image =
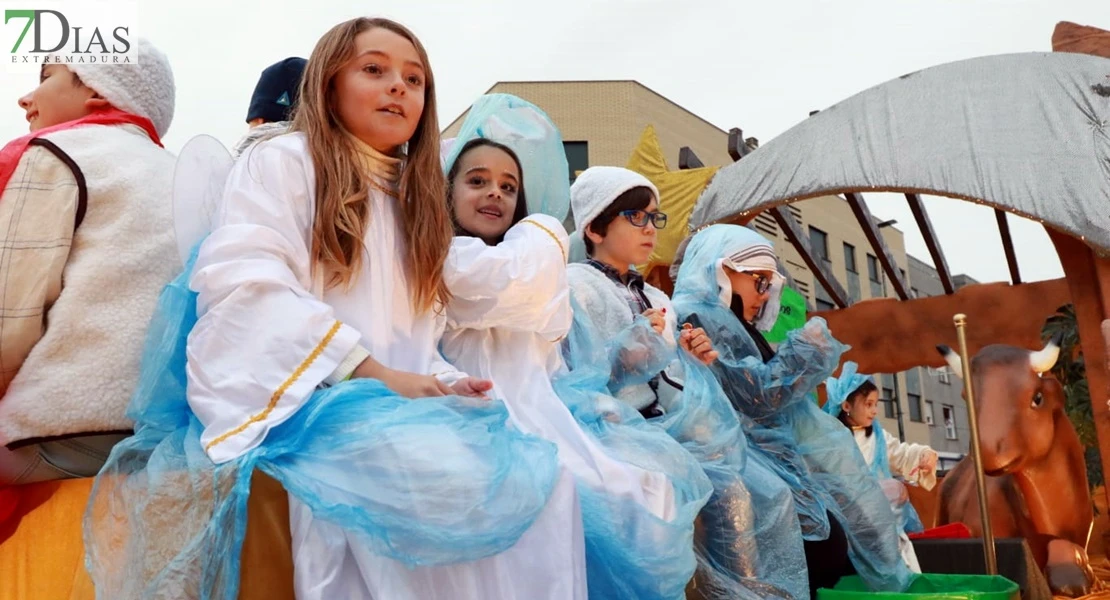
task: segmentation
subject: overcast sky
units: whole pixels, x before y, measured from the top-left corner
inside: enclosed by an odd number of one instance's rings
[[[334,0],[196,0],[185,2],[144,3],[139,10],[141,32],[170,56],[177,83],[176,115],[165,145],[176,152],[193,135],[209,133],[231,146],[245,130],[245,111],[260,69],[289,55],[308,56],[320,35],[337,22],[360,15],[392,17],[413,29],[427,47],[437,80],[441,125],[446,125],[495,82],[506,80],[635,79],[725,130],[736,126],[765,143],[806,117],[811,110],[825,108],[862,90],[912,71],[975,56],[1049,50],[1054,24],[1064,20],[1110,29],[1107,0],[598,0],[395,0],[391,2],[354,2]],[[958,201],[928,198],[927,204],[952,269],[987,282],[1009,278],[991,210]],[[1054,278],[1062,274],[1053,249],[1041,226],[1010,216],[1024,277],[1029,280]],[[27,131],[17,97],[35,85],[35,76],[0,71],[0,138],[9,139]],[[907,250],[928,262],[928,256],[908,208],[896,198],[873,198],[870,210],[881,218],[896,218],[907,237]]]

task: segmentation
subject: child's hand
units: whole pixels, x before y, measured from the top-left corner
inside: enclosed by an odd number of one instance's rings
[[[492,389],[493,385],[491,381],[470,377],[466,377],[453,384],[450,388],[454,394],[461,396],[489,400],[488,396],[484,393]]]
[[[923,453],[919,462],[918,468],[922,473],[927,474],[934,472],[936,468],[938,460],[938,456],[936,452],[930,449]]]
[[[704,364],[709,365],[718,358],[719,353],[713,349],[712,343],[702,328],[694,328],[691,324],[687,323],[683,325],[679,340],[680,346]]]
[[[412,399],[444,396],[453,394],[453,390],[433,376],[389,369],[388,373],[380,378],[387,387],[400,395]]]
[[[651,308],[642,313],[642,316],[648,319],[652,327],[658,334],[662,334],[665,326],[665,310]]]
[[[454,393],[452,389],[430,375],[423,375],[389,368],[379,363],[371,357],[364,360],[354,371],[351,378],[370,378],[380,380],[391,390],[400,395],[411,399],[442,396]]]

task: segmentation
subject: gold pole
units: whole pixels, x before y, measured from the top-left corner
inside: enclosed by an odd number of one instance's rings
[[[986,478],[982,464],[977,413],[971,376],[971,363],[968,353],[965,329],[967,325],[967,317],[963,314],[956,314],[954,318],[958,339],[962,368],[962,377],[969,418],[971,437],[970,444],[975,472],[982,529],[982,536],[987,573],[991,575],[998,575],[996,550],[991,523],[986,490]]]

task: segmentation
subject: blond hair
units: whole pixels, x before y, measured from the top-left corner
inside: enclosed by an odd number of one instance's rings
[[[424,108],[414,133],[408,143],[399,183],[400,208],[408,278],[414,292],[413,308],[425,311],[448,299],[443,270],[452,236],[451,219],[443,201],[446,193],[446,184],[439,157],[440,143],[434,80],[425,49],[413,33],[399,23],[379,18],[357,18],[337,25],[321,37],[308,60],[302,80],[299,101],[290,130],[305,133],[316,176],[315,209],[311,254],[316,264],[325,270],[328,287],[349,286],[356,276],[362,261],[365,234],[370,218],[368,197],[370,186],[369,175],[361,167],[352,141],[346,133],[335,109],[335,78],[347,62],[355,56],[355,36],[375,28],[387,29],[409,40],[416,49],[425,71]]]

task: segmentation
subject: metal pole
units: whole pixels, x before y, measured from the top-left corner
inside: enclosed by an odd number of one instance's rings
[[[964,390],[969,416],[969,426],[971,434],[970,447],[972,454],[975,471],[982,530],[982,536],[987,574],[998,575],[996,550],[988,505],[986,489],[986,477],[983,470],[976,407],[971,376],[971,362],[968,355],[966,336],[967,317],[963,314],[956,314],[954,318],[958,338],[963,374]]]

